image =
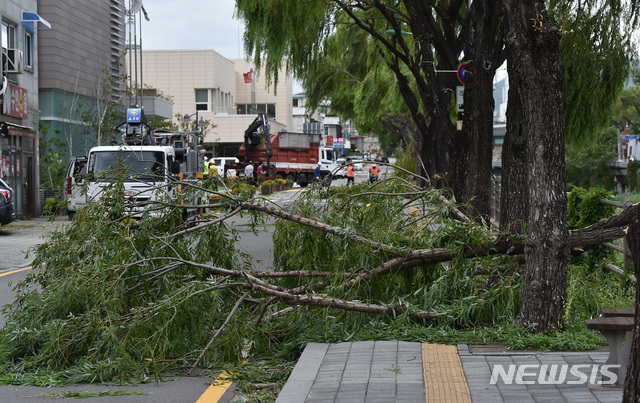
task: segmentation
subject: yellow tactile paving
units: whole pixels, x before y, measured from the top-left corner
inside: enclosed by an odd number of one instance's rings
[[[422,343],[422,352],[423,368],[426,396],[426,402],[454,402],[458,403],[463,402],[471,402],[470,394],[456,346]]]

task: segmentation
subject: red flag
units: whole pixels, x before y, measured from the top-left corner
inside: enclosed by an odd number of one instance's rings
[[[243,73],[244,81],[246,83],[252,83],[253,69],[252,69],[247,73]]]

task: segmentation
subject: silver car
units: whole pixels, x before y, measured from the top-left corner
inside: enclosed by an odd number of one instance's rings
[[[66,211],[70,219],[73,219],[77,211],[86,205],[86,195],[83,191],[81,183],[86,174],[87,157],[81,156],[83,157],[71,157],[68,167],[63,192],[63,197],[66,207]]]

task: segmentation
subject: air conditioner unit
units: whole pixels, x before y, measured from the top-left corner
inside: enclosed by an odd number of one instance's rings
[[[22,73],[24,66],[24,56],[22,51],[18,49],[3,49],[2,54],[3,73]]]

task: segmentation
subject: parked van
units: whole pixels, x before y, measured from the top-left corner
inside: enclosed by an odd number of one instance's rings
[[[239,162],[238,158],[234,157],[214,157],[213,159],[218,169],[218,174],[220,177],[224,177],[226,173],[226,177],[236,177],[237,175],[236,170],[230,169],[226,172],[225,171],[225,164],[237,163]]]
[[[73,219],[77,211],[86,204],[86,195],[83,191],[81,183],[86,175],[86,171],[87,157],[83,156],[81,157],[71,157],[68,167],[63,192],[63,197],[69,219]]]

